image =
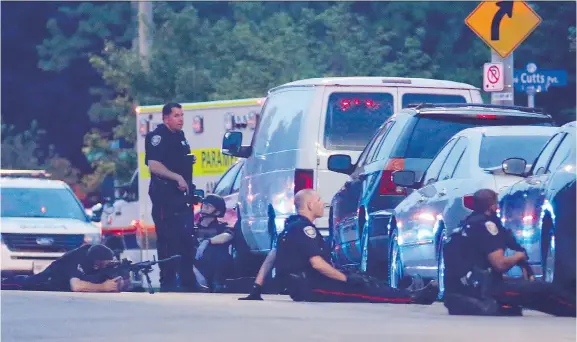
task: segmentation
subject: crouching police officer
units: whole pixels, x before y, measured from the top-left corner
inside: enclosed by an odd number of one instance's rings
[[[195,236],[197,237],[199,244],[197,249],[195,266],[206,280],[211,292],[223,292],[225,287],[225,281],[232,269],[233,260],[229,250],[231,244],[234,237],[234,231],[228,227],[226,223],[219,222],[218,218],[223,218],[226,211],[226,207],[224,199],[217,195],[212,194],[205,197],[202,202],[199,221],[195,227]]]
[[[106,267],[115,261],[113,251],[103,245],[85,245],[66,253],[61,257],[53,262],[43,271],[37,274],[29,276],[18,276],[2,279],[2,290],[14,290],[84,292],[118,292],[128,290],[131,285],[128,278],[117,277],[100,282],[94,280],[99,270]]]
[[[145,141],[145,162],[149,167],[151,175],[149,190],[152,206],[152,216],[155,226],[157,238],[157,249],[158,259],[164,259],[176,255],[182,255],[180,263],[167,263],[159,265],[160,269],[160,281],[161,291],[176,291],[178,287],[176,274],[179,274],[181,290],[193,291],[197,288],[193,270],[194,252],[193,225],[193,211],[190,204],[195,204],[192,194],[194,187],[192,183],[192,165],[196,159],[190,153],[190,147],[182,130],[183,122],[183,114],[182,105],[175,103],[167,103],[162,110],[163,124],[159,125],[155,130],[147,134]]]
[[[576,317],[575,296],[555,287],[553,284],[535,280],[525,250],[519,245],[510,231],[504,228],[496,215],[498,194],[489,189],[481,189],[474,194],[474,204],[475,210],[465,221],[462,228],[450,236],[444,247],[445,273],[445,294],[444,305],[448,308],[449,314],[458,315],[522,315],[521,308],[527,308],[558,316],[567,316]],[[518,264],[523,270],[523,279],[506,279],[502,275]],[[508,247],[516,252],[510,256],[505,256],[505,252]]]
[[[436,300],[438,293],[436,283],[432,282],[426,286],[413,291],[392,288],[369,277],[358,274],[346,274],[334,268],[330,263],[329,252],[320,233],[312,222],[324,214],[324,204],[317,193],[311,189],[306,189],[298,192],[295,197],[295,204],[298,214],[293,216],[289,217],[286,227],[279,236],[275,247],[271,250],[259,272],[252,292],[245,300],[260,300],[260,289],[266,275],[274,264],[280,281],[287,286],[291,298],[295,301],[330,302],[364,302],[432,304]]]

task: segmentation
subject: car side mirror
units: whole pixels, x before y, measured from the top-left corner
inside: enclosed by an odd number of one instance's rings
[[[103,211],[103,205],[100,203],[98,203],[91,207],[92,216],[91,217],[91,221],[94,222],[100,222]]]
[[[242,146],[243,136],[241,132],[232,131],[234,132],[227,132],[223,137],[221,150],[222,154],[232,156],[244,158],[249,157],[251,150],[250,146]]]
[[[414,171],[407,170],[403,170],[401,171],[397,171],[393,172],[392,176],[392,180],[394,184],[401,187],[412,188],[414,189],[419,187],[419,183],[421,183],[416,180],[416,175]]]
[[[327,164],[329,170],[334,172],[341,173],[349,175],[353,172],[354,168],[351,157],[348,155],[340,154],[337,154],[329,156]]]
[[[519,176],[524,176],[526,172],[527,163],[524,159],[520,158],[510,158],[505,160],[504,160],[502,164],[502,169],[505,174]]]

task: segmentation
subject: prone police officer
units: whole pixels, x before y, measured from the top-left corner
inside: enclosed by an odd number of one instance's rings
[[[510,231],[504,228],[496,214],[498,194],[491,189],[481,189],[474,194],[474,212],[464,220],[463,228],[451,234],[444,248],[445,272],[445,295],[444,304],[451,315],[522,315],[521,308],[527,308],[558,316],[566,316],[575,317],[575,295],[564,291],[552,284],[535,279],[528,261],[527,253],[518,243]],[[523,268],[523,277],[516,279],[506,279],[503,274],[516,266]],[[514,254],[509,256],[504,255],[507,248],[514,250]]]
[[[413,281],[412,290],[392,288],[370,277],[354,273],[345,274],[331,265],[329,254],[319,230],[314,226],[313,221],[324,215],[324,204],[317,193],[311,189],[306,189],[298,192],[295,196],[295,204],[298,214],[288,218],[284,230],[279,234],[278,239],[260,269],[250,294],[240,300],[261,300],[261,287],[267,274],[274,266],[277,272],[277,276],[286,287],[293,301],[330,302],[373,302],[407,304],[411,303],[429,305],[436,300],[438,293],[436,282],[431,282],[426,287]]]
[[[223,198],[214,194],[210,194],[203,199],[200,213],[200,217],[195,227],[195,236],[197,237],[199,244],[197,249],[195,267],[207,281],[210,292],[216,293],[225,291],[225,282],[232,269],[233,260],[229,250],[231,244],[234,237],[234,231],[224,223],[217,220],[223,217],[226,211],[226,205]],[[200,277],[197,277],[200,283]]]
[[[84,245],[66,253],[58,259],[54,261],[44,270],[37,274],[28,276],[24,275],[6,278],[2,279],[2,290],[58,291],[69,292],[117,292],[130,290],[131,284],[129,278],[118,277],[102,281],[96,281],[94,276],[101,269],[106,267],[115,261],[114,256],[114,252],[106,246],[98,244],[99,245]]]
[[[194,155],[190,154],[190,147],[182,130],[183,124],[183,113],[182,106],[177,103],[167,103],[162,110],[163,124],[157,126],[155,130],[147,134],[145,141],[145,162],[149,167],[151,175],[149,194],[152,204],[152,216],[156,229],[158,259],[165,259],[177,254],[182,256],[180,263],[167,263],[160,265],[160,278],[161,292],[178,291],[177,272],[180,280],[180,290],[187,291],[196,291],[196,282],[193,271],[194,251],[193,224],[193,211],[191,207],[193,197],[194,186],[192,182],[192,165],[195,161]]]

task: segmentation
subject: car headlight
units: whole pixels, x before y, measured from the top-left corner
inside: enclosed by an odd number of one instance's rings
[[[84,238],[84,242],[87,244],[99,244],[101,241],[101,234],[97,233],[98,234],[86,234]]]

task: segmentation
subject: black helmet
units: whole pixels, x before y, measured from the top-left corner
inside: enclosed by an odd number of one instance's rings
[[[226,205],[224,199],[220,196],[213,194],[209,194],[203,199],[202,203],[212,204],[219,213],[220,214],[216,216],[220,218],[224,217],[224,215],[226,211]]]

